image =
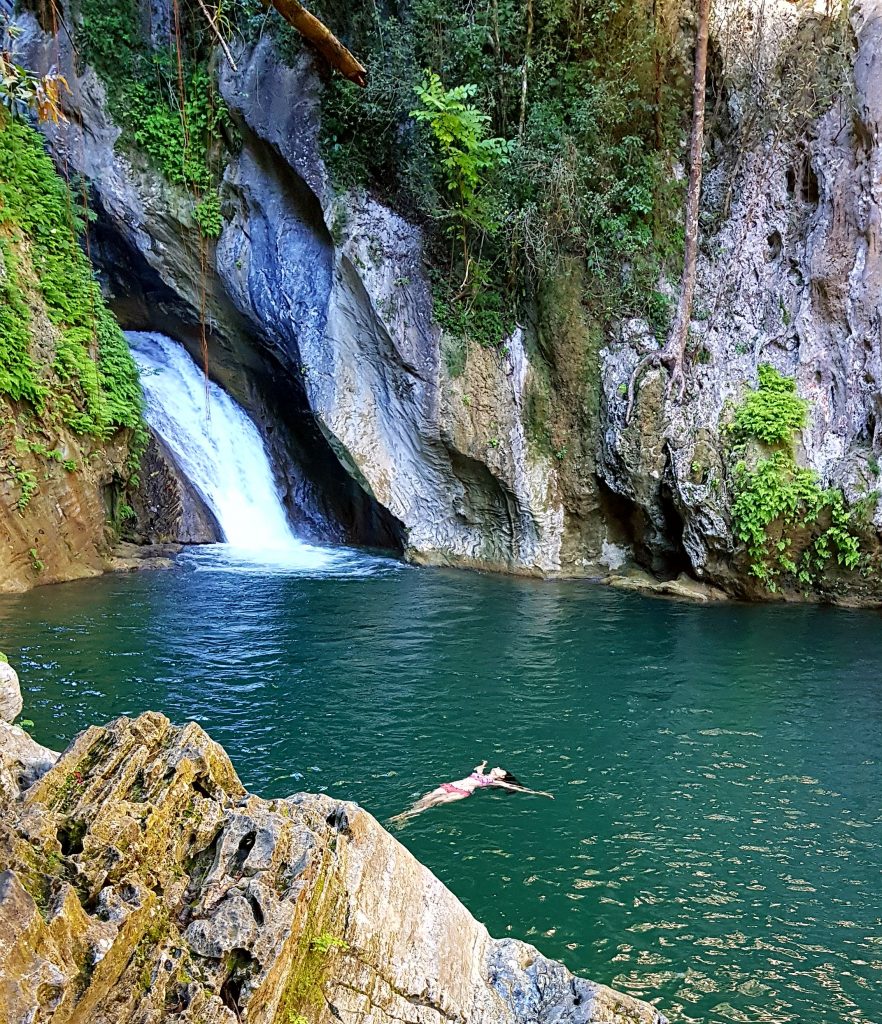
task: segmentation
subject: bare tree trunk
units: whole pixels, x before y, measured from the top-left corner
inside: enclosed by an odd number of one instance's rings
[[[285,20],[289,22],[340,74],[362,87],[366,86],[367,70],[322,22],[305,9],[297,0],[262,0],[266,6],[272,5]]]
[[[676,388],[676,401],[682,400],[685,385],[684,360],[696,284],[699,229],[699,207],[701,190],[708,39],[710,0],[698,0],[695,56],[693,82],[693,110],[690,141],[690,162],[685,215],[685,239],[684,262],[678,302],[667,342],[662,350],[651,353],[639,361],[629,381],[626,420],[630,420],[633,410],[636,386],[643,371],[653,364],[666,366],[670,373],[668,388],[669,396]]]

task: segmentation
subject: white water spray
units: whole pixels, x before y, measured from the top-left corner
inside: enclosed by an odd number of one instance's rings
[[[294,535],[277,491],[269,458],[258,430],[246,413],[217,385],[208,381],[181,345],[161,334],[153,332],[126,332],[126,336],[141,373],[146,420],[171,451],[178,465],[215,515],[228,545],[250,557],[298,568],[318,568],[332,558],[331,553],[304,543]]]

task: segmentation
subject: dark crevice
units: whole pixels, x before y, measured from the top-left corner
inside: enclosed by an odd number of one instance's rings
[[[78,820],[71,820],[57,830],[57,836],[61,849],[62,856],[66,857],[78,855],[83,852],[83,841],[86,831],[86,823]]]
[[[249,832],[241,839],[229,865],[228,872],[232,877],[237,877],[241,875],[246,861],[255,844],[256,838],[256,832]]]
[[[249,893],[245,896],[251,908],[255,921],[260,928],[265,924],[265,917],[261,906],[257,898],[253,894]]]
[[[203,776],[197,776],[192,783],[192,789],[198,794],[205,798],[211,799],[213,795],[211,791],[206,784],[208,780]]]
[[[668,542],[664,550],[657,552],[655,572],[663,578],[673,579],[684,573],[688,575],[691,571],[691,565],[683,544],[684,521],[676,503],[674,490],[666,475],[659,489],[659,503],[664,519],[664,535]]]
[[[774,230],[767,236],[768,252],[768,256],[770,260],[775,260],[781,255],[783,244],[782,234],[778,230]]]
[[[240,1004],[243,988],[249,977],[259,964],[249,951],[241,948],[235,948],[228,954],[229,974],[220,987],[220,997],[222,1001],[235,1015],[237,1020],[242,1020],[242,1008]]]
[[[820,195],[818,178],[812,166],[810,157],[807,152],[804,157],[800,179],[801,193],[802,201],[807,204],[816,205],[819,201]]]
[[[683,519],[677,507],[668,466],[658,492],[657,508],[661,515],[661,522],[651,516],[646,508],[629,498],[612,490],[602,478],[597,478],[599,496],[605,512],[605,522],[617,524],[622,532],[621,543],[630,547],[636,563],[662,581],[674,579],[683,573],[692,574],[691,564],[682,542],[684,525]]]
[[[271,339],[260,335],[254,325],[228,306],[229,320],[235,329],[235,336],[227,339],[207,324],[208,375],[248,411],[263,435],[275,467],[287,509],[298,532],[307,539],[356,544],[402,552],[404,526],[361,487],[346,471],[320,428],[311,409],[296,359],[284,355]],[[91,237],[92,259],[100,272],[110,306],[124,330],[158,331],[182,343],[201,367],[202,332],[194,309],[173,291],[117,230],[96,197],[97,221]],[[220,283],[215,279],[210,283],[216,290]]]

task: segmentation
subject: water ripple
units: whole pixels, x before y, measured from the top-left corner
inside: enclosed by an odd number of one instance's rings
[[[265,567],[219,549],[191,551],[181,570],[76,583],[0,600],[0,647],[20,665],[39,739],[60,745],[93,720],[155,706],[178,721],[197,719],[228,748],[246,784],[267,795],[283,795],[302,786],[357,800],[384,819],[419,794],[488,757],[556,796],[556,802],[488,793],[416,820],[398,835],[498,934],[524,937],[588,975],[655,1001],[683,1024],[872,1024],[882,1019],[882,915],[877,901],[882,852],[880,794],[882,679],[877,667],[882,625],[875,615],[804,608],[692,607],[649,601],[579,584],[553,584],[411,569],[384,557],[332,550],[318,567]]]

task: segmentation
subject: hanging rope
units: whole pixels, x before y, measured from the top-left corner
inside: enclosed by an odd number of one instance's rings
[[[173,0],[174,25],[180,116],[184,141],[183,164],[183,176],[188,188],[195,208],[201,200],[198,184],[187,175],[187,166],[191,149],[190,134],[186,109],[186,89],[184,72],[183,37],[179,4],[178,0]],[[199,237],[199,258],[200,270],[199,293],[199,313],[200,347],[203,365],[203,373],[207,416],[210,417],[209,393],[209,370],[208,343],[206,327],[207,299],[207,261],[206,240],[200,228]]]

